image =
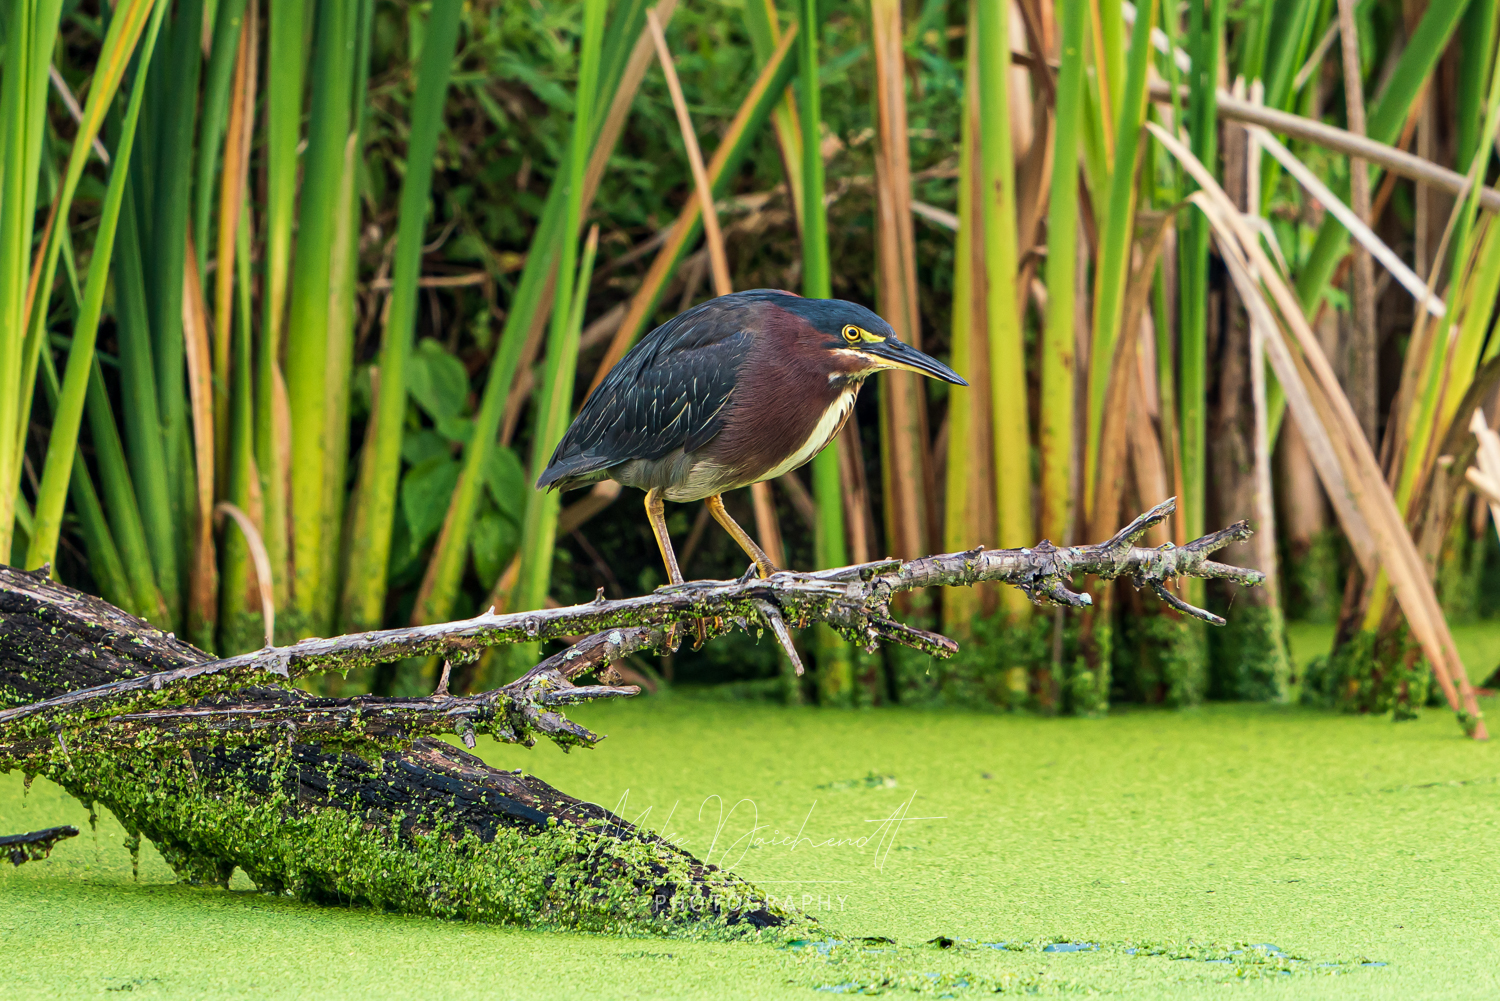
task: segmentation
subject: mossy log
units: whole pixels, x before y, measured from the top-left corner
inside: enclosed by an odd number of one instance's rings
[[[795,659],[787,626],[823,620],[863,646],[885,639],[944,656],[957,649],[950,639],[895,622],[887,607],[892,594],[913,588],[998,581],[1021,587],[1034,600],[1085,606],[1089,598],[1068,588],[1076,575],[1126,576],[1190,615],[1222,621],[1177,599],[1164,585],[1176,576],[1222,577],[1256,585],[1260,574],[1207,559],[1216,549],[1250,534],[1243,522],[1182,547],[1138,548],[1135,541],[1174,509],[1168,500],[1099,545],[972,551],[755,580],[690,582],[637,598],[537,611],[302,642],[221,661],[107,604],[35,574],[0,567],[0,769],[50,777],[83,802],[108,806],[133,837],[148,836],[184,881],[223,887],[237,866],[262,888],[308,899],[530,925],[606,930],[688,930],[735,934],[810,922],[743,881],[602,809],[563,794],[535,777],[495,769],[435,736],[455,733],[472,749],[477,732],[529,746],[543,735],[567,748],[601,739],[558,711],[581,700],[634,695],[609,666],[637,649],[670,647],[692,629],[707,637],[768,626]],[[501,689],[467,696],[450,695],[444,680],[428,698],[317,698],[288,684],[300,677],[423,655],[470,659],[486,646],[582,634],[586,636]],[[574,684],[592,671],[604,684]]]
[[[44,733],[12,742],[13,728],[0,737],[0,766],[50,778],[83,802],[108,806],[133,838],[148,837],[185,882],[225,886],[237,866],[262,889],[327,903],[358,903],[409,912],[539,926],[618,931],[676,929],[734,933],[806,921],[775,906],[757,888],[590,803],[567,796],[534,776],[492,768],[464,750],[430,738],[405,739],[407,730],[394,723],[364,728],[376,741],[309,742],[287,718],[237,745],[190,746],[133,733],[126,721],[77,726],[53,720]],[[13,706],[107,683],[207,663],[208,655],[105,603],[33,574],[0,567],[0,705]],[[281,710],[310,712],[356,701],[377,719],[383,704],[410,700],[321,700],[299,690],[252,687],[186,708],[277,716]]]

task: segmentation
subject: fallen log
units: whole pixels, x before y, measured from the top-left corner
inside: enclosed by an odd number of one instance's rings
[[[612,931],[699,926],[736,930],[775,927],[796,919],[754,887],[596,806],[570,797],[531,775],[500,770],[447,743],[426,738],[377,740],[309,741],[285,720],[236,744],[188,739],[129,740],[129,724],[106,719],[49,722],[40,738],[13,739],[13,729],[0,730],[0,768],[49,777],[85,804],[107,806],[130,835],[134,851],[148,837],[185,883],[225,886],[237,866],[261,889],[309,900],[518,924]],[[209,656],[106,603],[31,573],[0,567],[0,705],[207,663]],[[300,690],[251,687],[212,699],[215,711],[268,711],[326,704]],[[209,707],[202,702],[182,708],[189,714]]]
[[[794,657],[788,626],[823,621],[869,648],[884,639],[945,656],[957,649],[946,637],[905,626],[889,616],[890,596],[910,588],[998,581],[1022,587],[1033,600],[1084,606],[1089,598],[1068,588],[1076,574],[1129,578],[1192,615],[1222,621],[1175,598],[1163,585],[1177,576],[1220,577],[1257,585],[1260,574],[1207,559],[1216,549],[1251,534],[1244,522],[1181,547],[1137,548],[1134,541],[1174,509],[1168,500],[1097,546],[974,551],[769,578],[691,582],[632,599],[505,615],[492,612],[461,622],[318,639],[219,660],[105,603],[35,574],[0,567],[0,768],[49,777],[85,803],[107,805],[134,839],[146,836],[187,883],[225,886],[237,866],[262,889],[314,900],[519,924],[600,930],[677,929],[740,933],[809,922],[747,883],[596,806],[568,796],[531,775],[498,770],[436,736],[455,733],[472,749],[477,732],[529,746],[542,735],[564,746],[593,746],[601,737],[568,720],[560,709],[578,701],[635,695],[638,688],[619,685],[610,664],[639,649],[669,647],[700,620],[707,636],[769,628]],[[288,684],[308,675],[435,653],[453,660],[476,657],[486,646],[589,633],[503,688],[462,697],[440,690],[428,698],[317,698]],[[603,684],[574,684],[591,671]]]

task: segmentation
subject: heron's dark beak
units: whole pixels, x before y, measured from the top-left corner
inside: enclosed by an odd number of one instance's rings
[[[936,359],[897,339],[891,338],[867,345],[866,351],[882,360],[892,367],[915,372],[960,386],[968,386],[967,382],[949,367]]]

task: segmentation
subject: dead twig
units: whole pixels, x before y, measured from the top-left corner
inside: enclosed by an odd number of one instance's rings
[[[78,828],[69,825],[46,829],[24,834],[0,836],[0,854],[4,854],[15,867],[28,861],[39,860],[48,857],[52,849],[58,841],[78,836]]]

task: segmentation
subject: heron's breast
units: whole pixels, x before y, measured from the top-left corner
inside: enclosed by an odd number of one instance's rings
[[[830,378],[825,370],[790,352],[765,352],[752,364],[745,365],[724,413],[722,430],[693,455],[694,463],[707,463],[695,479],[719,481],[722,491],[777,477],[808,462],[835,437],[851,413],[860,384],[857,380]]]

